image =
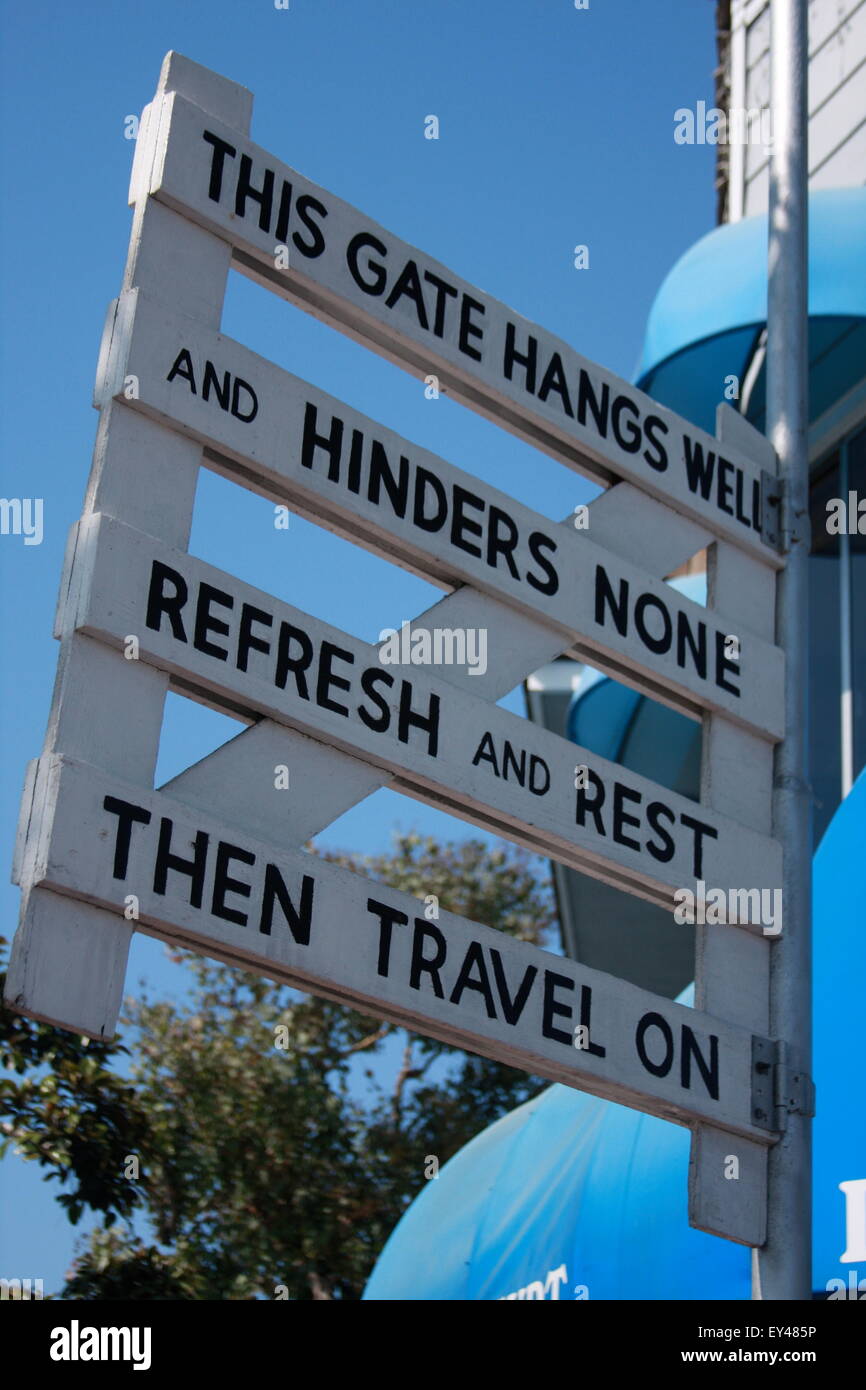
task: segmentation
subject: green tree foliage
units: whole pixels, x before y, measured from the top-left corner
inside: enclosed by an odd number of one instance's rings
[[[103,1219],[75,1260],[62,1297],[86,1299],[358,1299],[376,1256],[405,1208],[424,1185],[428,1158],[444,1162],[483,1127],[538,1092],[538,1079],[415,1035],[325,999],[308,997],[246,972],[186,953],[172,952],[187,963],[192,987],[183,1007],[145,998],[127,1005],[123,1043],[86,1043],[66,1032],[3,1013],[4,1061],[17,1075],[0,1080],[0,1121],[3,1137],[69,1187],[59,1197],[74,1222],[88,1206]],[[512,848],[493,849],[477,839],[448,845],[410,834],[397,839],[393,853],[374,857],[325,856],[366,875],[532,943],[544,944],[554,916],[550,889],[528,856]],[[127,1067],[125,1079],[111,1064]]]
[[[118,1156],[141,1148],[149,1127],[134,1088],[107,1065],[128,1053],[120,1042],[95,1042],[43,1023],[36,1023],[12,1012],[0,1004],[0,1157],[13,1141],[21,1155],[47,1168],[46,1180],[58,1180],[69,1188],[56,1197],[76,1225],[87,1206],[110,1222],[117,1216],[128,1216],[143,1198],[142,1189],[134,1182],[118,1182]],[[0,936],[0,958],[5,953],[6,939]]]

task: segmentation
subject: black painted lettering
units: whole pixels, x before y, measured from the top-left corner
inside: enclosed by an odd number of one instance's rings
[[[638,408],[630,398],[620,394],[614,401],[611,411],[611,423],[613,435],[620,446],[626,453],[635,453],[640,449],[642,441],[642,432],[640,426],[640,412]],[[631,413],[632,418],[628,423],[628,429],[623,428],[622,419],[623,413]]]
[[[136,823],[147,825],[152,820],[151,812],[132,803],[107,795],[103,802],[103,809],[118,817],[118,822],[115,843],[113,867],[113,878],[122,880],[126,877],[130,847],[132,825]]]
[[[601,808],[605,800],[606,793],[604,784],[599,776],[593,770],[587,769],[587,779],[593,785],[585,788],[578,788],[576,798],[576,824],[584,827],[587,810],[592,816],[597,833],[602,836],[606,835],[603,820],[601,814]]]
[[[719,1073],[718,1036],[711,1034],[709,1038],[710,1055],[708,1060],[702,1053],[694,1032],[687,1024],[683,1024],[681,1036],[681,1054],[680,1058],[681,1084],[686,1090],[691,1088],[691,1062],[693,1057],[708,1093],[713,1100],[719,1100]]]
[[[249,423],[256,418],[258,410],[258,401],[255,391],[249,383],[238,377],[234,381],[232,391],[231,405],[230,409],[233,416],[244,423]],[[245,413],[240,409],[242,391],[246,393],[249,398],[247,413]]]
[[[509,779],[509,765],[510,763],[516,780],[521,787],[525,787],[526,775],[527,753],[525,749],[521,750],[519,761],[516,756],[513,747],[507,738],[504,745],[502,777],[504,781]]]
[[[226,842],[219,841],[217,848],[211,908],[211,912],[215,916],[241,926],[247,926],[248,914],[226,905],[225,899],[226,893],[232,892],[247,898],[251,895],[251,885],[230,876],[228,871],[231,860],[236,860],[251,866],[255,864],[255,854]]]
[[[696,878],[703,878],[703,840],[705,836],[714,840],[718,838],[718,831],[711,826],[696,820],[682,812],[680,818],[682,825],[694,831],[693,854],[693,873]]]
[[[361,431],[353,428],[349,457],[346,485],[351,492],[358,495],[360,491],[363,456],[364,437]]]
[[[409,486],[409,459],[401,455],[399,463],[399,476],[395,476],[391,468],[383,445],[374,439],[371,443],[371,449],[367,496],[373,504],[379,505],[381,488],[383,483],[393,511],[401,519],[405,517],[408,504]]]
[[[470,343],[470,338],[483,339],[483,326],[473,323],[471,317],[473,311],[482,315],[486,312],[484,305],[470,296],[464,293],[462,298],[459,324],[458,347],[460,351],[474,360],[481,362],[483,354]]]
[[[208,639],[208,633],[216,633],[226,637],[230,630],[228,623],[214,616],[210,610],[212,604],[230,609],[234,608],[234,600],[233,596],[203,581],[199,587],[195,616],[193,646],[198,650],[218,660],[226,661],[228,657],[227,649],[211,643]]]
[[[658,862],[667,863],[673,859],[675,852],[675,841],[669,831],[659,823],[662,818],[667,819],[672,826],[675,822],[675,813],[661,801],[655,801],[648,804],[647,809],[647,820],[652,830],[660,837],[661,843],[657,843],[651,840],[647,842],[646,847],[648,851]]]
[[[211,167],[209,181],[208,196],[212,201],[219,202],[221,197],[223,171],[226,157],[235,158],[237,153],[236,148],[209,131],[203,131],[202,139],[213,147],[213,153],[211,157]]]
[[[180,352],[174,362],[166,378],[169,383],[177,376],[187,381],[193,396],[197,394],[193,364],[189,350],[184,348]]]
[[[530,554],[547,576],[546,580],[540,580],[530,572],[526,576],[527,583],[543,595],[551,596],[558,592],[559,586],[559,577],[555,567],[551,561],[541,553],[545,548],[555,553],[558,547],[556,542],[542,533],[535,531],[529,534],[528,543]]]
[[[745,478],[742,469],[737,468],[736,473],[735,510],[736,519],[748,528],[751,526],[750,520],[744,510],[744,498]]]
[[[285,689],[289,673],[294,675],[298,695],[306,701],[310,698],[305,673],[313,662],[313,643],[307,633],[283,620],[280,625],[274,682],[278,688]],[[291,657],[291,644],[296,642],[301,651],[297,657]]]
[[[347,707],[331,699],[330,693],[332,687],[346,691],[351,690],[351,681],[335,674],[332,669],[332,664],[335,659],[340,659],[352,665],[355,659],[351,651],[342,649],[324,639],[321,644],[318,668],[316,692],[316,702],[320,707],[347,717],[350,711]]]
[[[384,258],[387,254],[387,247],[377,238],[366,232],[362,232],[355,235],[348,244],[346,254],[348,268],[354,281],[363,292],[373,296],[380,296],[384,291],[387,281],[387,273],[384,266],[370,258],[364,266],[364,271],[372,274],[372,279],[364,279],[358,261],[359,253],[368,247]]]
[[[597,564],[595,579],[595,622],[601,626],[605,625],[605,607],[609,607],[616,629],[622,637],[626,637],[628,630],[628,610],[629,584],[627,580],[621,579],[619,585],[619,598],[615,597],[611,582],[602,564]]]
[[[442,529],[448,515],[448,501],[444,486],[436,475],[422,467],[417,467],[415,475],[413,514],[412,520],[415,526],[427,532],[434,533]],[[435,501],[435,510],[429,515],[426,509],[426,501],[428,489]]]
[[[680,610],[677,615],[677,637],[676,658],[678,667],[685,669],[686,663],[686,648],[689,648],[692,663],[697,674],[704,680],[707,675],[707,624],[699,620],[697,627],[697,637],[694,633],[687,614]]]
[[[458,484],[453,485],[453,505],[450,538],[453,545],[478,558],[482,558],[482,549],[464,538],[465,531],[480,538],[483,534],[483,528],[476,520],[467,517],[465,509],[471,507],[483,512],[485,504],[483,499],[465,489]]]
[[[337,415],[332,417],[329,435],[325,435],[317,433],[317,407],[308,401],[305,408],[301,461],[302,466],[312,470],[314,464],[315,452],[317,448],[323,449],[329,456],[328,481],[339,482],[344,423]]]
[[[457,288],[449,284],[428,270],[424,270],[424,279],[436,288],[436,302],[433,327],[434,336],[443,338],[447,297],[457,298],[458,292]]]
[[[545,760],[541,757],[533,753],[530,758],[529,787],[532,794],[540,796],[546,794],[550,787],[551,781],[551,776],[549,768]]]
[[[155,631],[160,631],[163,614],[167,614],[174,639],[184,642],[188,640],[185,632],[180,610],[186,605],[188,598],[188,586],[180,573],[159,561],[153,560],[146,609],[146,626]],[[166,584],[173,585],[173,593],[166,593]]]
[[[162,896],[166,894],[167,877],[169,870],[190,878],[190,906],[201,908],[209,837],[205,831],[198,831],[192,841],[193,855],[189,860],[171,852],[171,843],[173,823],[169,817],[162,817],[160,827],[153,882],[153,892]]]
[[[517,525],[507,513],[492,503],[489,509],[489,520],[487,536],[486,559],[487,566],[498,568],[498,557],[502,555],[513,578],[520,580],[520,573],[512,555],[517,546],[520,534]]]
[[[740,687],[731,683],[726,678],[726,673],[732,673],[739,677],[741,672],[739,659],[728,658],[725,651],[726,634],[716,630],[715,636],[716,674],[716,684],[721,688],[736,696],[740,696]]]
[[[319,218],[324,219],[329,214],[327,209],[317,198],[304,193],[297,200],[296,209],[298,218],[310,235],[310,241],[305,241],[297,231],[293,233],[292,240],[296,248],[308,259],[318,258],[325,250],[325,240],[322,228],[311,218],[310,213],[314,212]],[[277,239],[285,241],[285,237]]]
[[[375,688],[378,682],[389,688],[393,686],[394,680],[390,673],[373,668],[366,668],[362,674],[360,682],[363,692],[378,710],[378,715],[373,715],[363,706],[358,707],[358,715],[366,727],[375,732],[385,732],[390,724],[391,713],[386,698]]]
[[[439,928],[424,919],[416,918],[414,922],[414,930],[409,983],[411,989],[420,990],[420,982],[422,974],[429,974],[434,994],[439,998],[444,998],[444,991],[439,972],[446,959],[447,951],[446,939]],[[426,941],[431,941],[435,947],[434,955],[429,957],[424,956],[424,946]]]
[[[652,447],[644,450],[643,458],[655,471],[662,472],[666,471],[668,466],[668,458],[665,446],[658,436],[668,434],[668,426],[657,416],[651,415],[646,418],[644,425],[645,436]]]
[[[512,998],[510,994],[500,951],[492,946],[490,952],[493,968],[493,972],[504,1021],[512,1026],[518,1024],[537,974],[537,967],[533,965],[527,967],[516,993]]]
[[[580,991],[580,1025],[586,1029],[586,1035],[589,1040],[583,1050],[603,1058],[606,1054],[606,1048],[592,1040],[591,1019],[591,986],[582,985]]]
[[[734,488],[728,479],[734,472],[734,465],[720,456],[718,460],[717,485],[717,504],[719,509],[730,515],[735,515],[729,501]]]
[[[661,598],[646,592],[638,598],[635,605],[634,616],[635,628],[644,645],[650,650],[661,655],[670,649],[673,635],[673,627],[671,615]],[[661,633],[657,636],[650,631],[646,621],[647,609],[654,609],[661,617]]]
[[[274,234],[278,244],[283,245],[287,243],[289,231],[292,196],[293,191],[291,183],[283,179],[281,187],[281,192]]]
[[[238,633],[236,665],[240,671],[247,672],[249,652],[253,649],[267,655],[271,651],[270,641],[253,633],[253,624],[258,624],[270,628],[273,623],[272,615],[253,605],[242,603]]]
[[[458,1006],[465,990],[470,989],[482,995],[488,1017],[493,1018],[497,1017],[493,996],[481,944],[477,942],[471,942],[468,948],[459,972],[457,980],[448,1001]]]
[[[640,819],[629,815],[624,809],[623,802],[628,801],[638,805],[642,802],[642,794],[616,781],[614,785],[613,806],[612,837],[614,841],[634,850],[639,851],[641,847],[640,842],[630,838],[626,834],[623,827],[628,825],[640,828]]]
[[[379,942],[377,960],[377,972],[379,976],[387,978],[389,973],[392,930],[394,925],[407,925],[409,920],[408,916],[401,912],[377,901],[370,897],[367,901],[367,910],[379,918]]]
[[[569,1046],[573,1045],[573,1035],[554,1026],[554,1017],[558,1016],[572,1018],[572,1006],[554,997],[557,987],[573,991],[575,987],[574,981],[568,977],[546,969],[544,973],[543,998],[542,1029],[543,1036]]]
[[[259,933],[270,935],[273,923],[274,907],[277,902],[294,941],[300,945],[309,945],[311,933],[315,880],[305,873],[302,877],[300,903],[297,909],[293,903],[287,887],[280,871],[275,864],[269,862],[266,866],[259,929]]]
[[[698,492],[706,500],[710,498],[715,465],[715,454],[709,450],[705,460],[703,449],[699,442],[693,442],[688,434],[684,434],[685,464],[689,489],[694,494]]]
[[[252,184],[252,158],[247,155],[241,155],[235,199],[235,214],[240,217],[245,217],[247,200],[251,200],[259,204],[259,228],[267,233],[271,224],[275,177],[274,170],[264,169],[262,186],[259,190]]]
[[[472,765],[476,766],[483,761],[487,762],[491,765],[494,775],[500,777],[493,736],[490,732],[486,730],[472,760]]]
[[[525,369],[524,389],[530,394],[534,394],[537,368],[538,343],[535,337],[529,334],[526,354],[520,353],[515,346],[516,326],[510,321],[506,324],[506,336],[503,369],[506,379],[512,381],[515,364]]]
[[[220,383],[215,367],[210,360],[206,359],[202,389],[202,399],[208,402],[212,390],[216,396],[221,409],[228,412],[231,396],[231,377],[228,371],[224,373],[222,383]]]
[[[581,368],[579,373],[578,394],[578,422],[582,425],[586,425],[586,413],[588,405],[592,414],[596,430],[601,437],[605,438],[607,434],[610,389],[607,383],[603,383],[600,402],[596,396],[592,382],[585,370]]]
[[[410,259],[403,268],[385,302],[389,309],[394,307],[402,297],[409,298],[415,306],[416,316],[420,327],[429,331],[429,325],[418,268],[414,260]]]
[[[559,352],[554,352],[549,362],[538,392],[538,399],[545,402],[552,391],[559,396],[562,408],[566,415],[573,418],[574,414],[567,386],[566,377],[561,358]]]
[[[430,757],[437,758],[438,750],[439,720],[440,712],[440,697],[435,693],[430,695],[427,713],[413,710],[411,705],[413,690],[412,683],[404,680],[401,686],[398,713],[398,738],[401,743],[409,743],[410,728],[415,728],[427,733],[427,752]]]
[[[658,1013],[648,1012],[642,1016],[637,1026],[636,1035],[636,1046],[639,1057],[644,1068],[652,1074],[661,1077],[666,1076],[671,1069],[674,1058],[674,1043],[672,1030],[666,1019]],[[652,1061],[647,1046],[646,1035],[651,1028],[658,1029],[664,1041],[664,1054],[659,1062]]]

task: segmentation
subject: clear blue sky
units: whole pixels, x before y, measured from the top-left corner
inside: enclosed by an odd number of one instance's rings
[[[38,547],[1,536],[3,743],[0,842],[9,861],[25,764],[42,747],[57,654],[51,631],[66,534],[80,512],[96,425],[90,399],[105,309],[120,287],[130,223],[126,197],[133,143],[124,138],[125,119],[151,100],[164,53],[172,48],[246,85],[255,94],[252,133],[257,143],[463,276],[624,376],[631,376],[654,293],[675,259],[714,224],[713,147],[674,144],[674,110],[713,96],[714,4],[709,0],[593,0],[581,11],[565,0],[292,0],[284,11],[267,0],[150,0],[145,6],[92,0],[46,8],[17,2],[4,8],[0,92],[5,150],[2,201],[2,496],[44,498],[44,540]],[[251,348],[556,519],[595,494],[580,478],[449,400],[426,401],[420,383],[237,275],[230,276],[223,328]],[[194,553],[366,640],[424,609],[439,593],[423,582],[293,516],[288,531],[274,530],[272,505],[203,470],[191,546]],[[0,1275],[45,1279],[46,1291],[59,1287],[76,1238],[36,1167],[10,1156],[1,1167]],[[361,852],[384,849],[397,826],[463,837],[466,825],[384,790],[351,812],[319,839]],[[187,701],[169,697],[159,769],[160,782],[217,746],[239,726]],[[183,980],[154,941],[136,937],[127,976],[131,993],[144,975],[153,989],[182,994]],[[18,890],[3,884],[3,934],[11,938],[18,909]],[[589,246],[590,269],[573,269],[576,244]],[[439,116],[440,140],[424,139],[424,117]],[[507,704],[523,713],[518,693]]]

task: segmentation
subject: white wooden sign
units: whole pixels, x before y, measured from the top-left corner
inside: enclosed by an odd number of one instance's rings
[[[131,651],[171,673],[182,687],[206,693],[225,708],[289,724],[363,756],[397,774],[412,794],[496,829],[507,836],[646,897],[671,904],[673,890],[703,882],[723,891],[742,885],[761,890],[776,887],[780,870],[780,847],[697,805],[449,683],[440,660],[436,677],[412,660],[414,646],[395,643],[394,655],[409,661],[384,662],[385,647],[377,649],[187,554],[173,550],[104,516],[81,522],[78,543],[81,572],[76,624],[81,631]],[[582,786],[575,786],[579,766],[589,769]],[[428,660],[435,649],[436,633],[429,633]],[[442,633],[443,650],[453,646]]]
[[[596,543],[588,530],[556,524],[235,343],[133,291],[119,301],[110,315],[99,396],[114,395],[183,429],[223,457],[226,474],[294,507],[314,519],[433,580],[470,583],[561,629],[575,653],[659,699],[678,694],[680,709],[713,708],[767,737],[782,737],[783,654],[730,616],[703,608]]]
[[[762,480],[760,467],[737,448],[720,449],[718,441],[441,265],[400,240],[364,215],[175,93],[165,97],[158,114],[159,134],[149,181],[151,195],[232,242],[235,267],[424,379],[433,374],[453,396],[575,469],[602,482],[624,477],[772,564],[783,562],[762,540]]]
[[[302,852],[288,852],[159,792],[147,792],[68,759],[44,760],[39,775],[47,788],[37,840],[31,840],[29,876],[36,885],[85,900],[122,918],[134,909],[137,928],[408,1026],[511,1065],[686,1123],[699,1118],[765,1145],[773,1136],[752,1117],[752,1034],[446,911],[429,918],[420,899],[368,880]]]
[[[693,1126],[690,1210],[695,1225],[755,1246],[765,1240],[766,1146],[777,1139],[771,1077],[753,1100],[753,1055],[768,1056],[768,942],[739,893],[775,893],[781,880],[781,847],[769,836],[773,745],[781,736],[783,658],[773,644],[774,573],[784,562],[763,532],[776,457],[736,414],[723,411],[715,440],[412,248],[249,143],[250,92],[173,53],[140,125],[129,197],[135,211],[123,291],[110,313],[96,382],[100,424],[83,517],[70,541],[56,626],[62,649],[44,753],[29,769],[14,872],[24,891],[6,987],[13,1008],[99,1038],[114,1033],[132,930],[143,930],[345,1002],[502,1061]],[[697,1010],[689,1010],[445,912],[429,921],[417,901],[302,854],[303,841],[385,784],[668,907],[677,888],[713,891],[715,918],[698,925]],[[575,469],[613,486],[591,505],[589,534],[548,520],[219,334],[230,264],[419,376]],[[453,591],[379,650],[186,554],[201,462]],[[704,723],[702,801],[684,799],[496,707],[524,676],[568,649]],[[158,792],[152,790],[167,689],[235,713],[252,726]],[[708,608],[691,604],[663,583],[665,574],[710,545]],[[295,771],[290,795],[271,782],[277,761]],[[721,1164],[729,1148],[741,1162],[739,1182],[725,1182]]]

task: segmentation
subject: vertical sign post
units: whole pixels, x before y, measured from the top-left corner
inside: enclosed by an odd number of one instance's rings
[[[767,431],[777,453],[783,494],[783,527],[787,533],[788,563],[777,579],[776,641],[786,653],[785,737],[775,751],[773,828],[784,849],[783,885],[786,931],[772,949],[770,974],[770,1026],[781,1050],[776,1100],[781,1138],[768,1155],[768,1239],[757,1255],[755,1297],[766,1299],[808,1299],[811,1291],[811,895],[812,844],[807,742],[808,678],[808,572],[809,538],[807,426],[807,118],[806,79],[808,55],[806,0],[773,0],[771,49],[774,128],[770,186],[767,387]]]

